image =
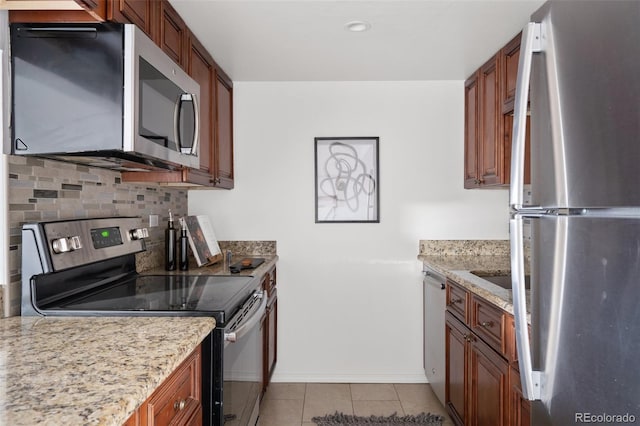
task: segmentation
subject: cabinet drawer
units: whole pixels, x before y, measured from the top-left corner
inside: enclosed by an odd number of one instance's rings
[[[454,282],[447,279],[446,300],[447,309],[465,324],[468,324],[468,317],[467,319],[468,310],[469,292],[465,289]]]
[[[473,295],[471,299],[471,319],[470,326],[472,330],[490,346],[506,358],[508,356],[507,333],[507,315],[504,311],[492,304],[479,297]]]
[[[141,419],[141,424],[156,425],[187,424],[198,424],[193,414],[201,412],[200,393],[200,348],[198,348],[182,363],[152,395],[142,407],[140,415]]]

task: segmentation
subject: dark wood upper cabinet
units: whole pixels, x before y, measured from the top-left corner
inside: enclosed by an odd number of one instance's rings
[[[214,84],[215,70],[214,61],[206,50],[195,37],[189,36],[188,65],[188,74],[200,84],[200,101],[199,105],[200,123],[200,170],[211,178],[214,175],[213,160],[214,149],[213,148],[214,134],[215,106],[215,88]]]
[[[144,0],[108,0],[108,20],[123,23],[132,23],[145,32],[150,38],[155,40],[157,29],[157,19],[159,2]]]
[[[167,55],[183,68],[186,68],[188,57],[188,32],[186,24],[172,6],[166,1],[159,2],[160,12],[159,32],[156,36],[157,43]]]
[[[229,189],[233,188],[234,184],[233,135],[233,86],[231,81],[221,69],[216,69],[216,126],[215,149],[215,162],[216,174],[215,183],[217,187]]]
[[[514,104],[520,52],[521,36],[521,32],[509,42],[501,51],[502,57],[502,77],[501,81],[502,87],[502,113],[507,114],[512,113],[514,109]]]
[[[190,186],[200,186],[230,189],[234,187],[233,132],[233,83],[226,73],[219,67],[203,45],[190,31],[184,21],[167,0],[74,0],[84,10],[12,10],[9,17],[11,22],[82,22],[111,21],[123,23],[132,23],[141,29],[171,58],[200,84],[199,112],[200,120],[200,166],[196,169],[185,168],[171,171],[157,170],[149,172],[121,172],[122,180],[132,182],[151,182]]]
[[[520,34],[515,37],[465,81],[465,165],[464,188],[474,188],[508,187],[510,182],[511,164],[513,114],[520,47]],[[525,152],[525,183],[530,183],[530,165],[529,118],[527,118],[527,128]]]
[[[477,152],[479,168],[478,175],[480,185],[493,185],[505,183],[503,155],[502,133],[503,127],[501,121],[500,63],[501,59],[500,54],[497,54],[481,67],[479,72],[480,104],[480,128]]]
[[[479,126],[478,115],[479,111],[478,96],[478,71],[465,81],[465,156],[464,161],[465,167],[464,188],[474,188],[479,186],[478,173],[478,144]]]
[[[503,129],[502,121],[500,87],[500,55],[496,54],[465,82],[465,171],[464,188],[476,188],[486,186],[492,186],[505,183],[502,135]]]

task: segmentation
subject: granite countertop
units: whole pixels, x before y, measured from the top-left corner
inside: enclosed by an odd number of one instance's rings
[[[15,317],[0,319],[0,424],[15,425],[122,425],[130,416],[201,342],[215,326],[215,319],[207,317]]]
[[[418,259],[428,266],[477,295],[494,304],[510,314],[514,314],[512,290],[503,288],[471,273],[473,271],[482,271],[489,274],[502,275],[511,274],[510,257],[505,255],[419,255]],[[530,308],[530,292],[527,290],[527,307]],[[530,321],[530,313],[527,320]]]
[[[509,289],[505,289],[472,274],[471,271],[481,270],[498,275],[503,273],[508,274],[510,271],[510,258],[507,256],[493,256],[489,255],[475,256],[446,256],[426,256],[422,255],[418,257],[425,264],[440,273],[451,279],[467,289],[508,312],[513,314],[513,308],[512,291]]]

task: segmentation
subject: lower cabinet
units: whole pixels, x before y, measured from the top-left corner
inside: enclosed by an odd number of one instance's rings
[[[530,402],[523,397],[521,385],[520,374],[518,370],[512,366],[509,371],[510,391],[509,389],[510,417],[510,425],[531,426],[531,417]]]
[[[166,425],[181,426],[201,426],[203,417],[201,399],[201,350],[199,346],[153,393],[126,422],[124,426],[162,426]]]
[[[472,311],[460,313],[456,309],[457,305],[450,303],[445,314],[446,384],[445,391],[446,406],[455,424],[459,426],[530,426],[530,402],[522,397],[516,360],[511,355],[515,344],[514,335],[511,331],[512,322],[510,316],[505,312],[476,295],[469,295],[467,290],[452,282],[448,282],[449,292],[466,294],[464,299],[471,299],[471,303],[467,305]]]
[[[463,425],[480,425],[507,426],[509,421],[507,400],[509,371],[509,363],[481,340],[456,318],[447,311],[445,323],[445,331],[447,350],[447,384],[445,394],[447,406],[456,424]]]

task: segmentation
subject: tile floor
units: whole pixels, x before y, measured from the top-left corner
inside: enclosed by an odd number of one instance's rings
[[[260,411],[260,426],[313,426],[312,417],[335,413],[335,411],[363,416],[378,415],[390,415],[395,412],[399,415],[417,414],[421,412],[428,412],[444,415],[446,419],[442,426],[454,426],[447,414],[445,409],[436,397],[428,384],[341,384],[319,383],[271,383],[262,401]]]

